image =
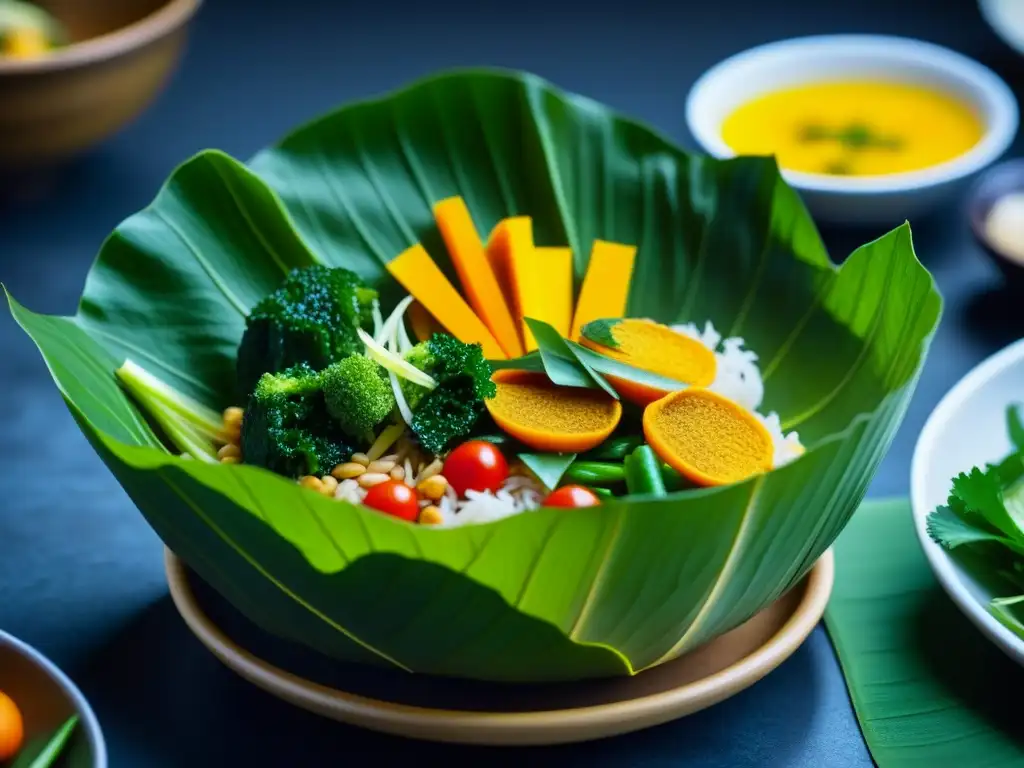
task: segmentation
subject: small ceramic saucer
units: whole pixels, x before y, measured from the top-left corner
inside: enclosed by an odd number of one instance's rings
[[[255,685],[292,704],[345,723],[387,733],[428,740],[489,745],[537,745],[588,741],[658,725],[709,707],[752,685],[778,666],[800,646],[822,616],[834,582],[834,562],[830,549],[801,583],[744,624],[687,655],[632,677],[542,685],[504,685],[445,679],[340,663],[266,634],[245,619],[167,550],[166,571],[173,601],[192,632],[225,665]]]

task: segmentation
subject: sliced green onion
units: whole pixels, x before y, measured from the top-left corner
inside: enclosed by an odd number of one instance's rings
[[[160,426],[179,451],[195,458],[212,463],[217,463],[216,452],[212,443],[222,435],[222,417],[215,411],[172,387],[127,358],[123,365],[115,370],[116,377]]]
[[[413,366],[395,353],[389,351],[378,343],[362,329],[356,329],[359,337],[366,347],[368,356],[387,370],[393,372],[400,377],[431,390],[437,388],[437,382],[427,374]]]

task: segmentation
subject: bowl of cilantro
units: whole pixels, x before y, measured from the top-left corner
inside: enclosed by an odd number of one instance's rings
[[[917,533],[935,576],[955,604],[984,634],[1018,663],[1024,664],[1024,404],[1024,338],[1001,350],[974,368],[948,392],[930,416],[915,446],[911,472],[911,497]]]

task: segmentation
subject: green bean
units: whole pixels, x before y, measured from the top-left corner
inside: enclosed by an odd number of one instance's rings
[[[570,466],[563,476],[566,480],[587,485],[608,485],[623,481],[625,477],[625,470],[622,464],[616,463],[585,461],[577,461]]]
[[[611,438],[585,454],[585,458],[589,460],[622,460],[634,450],[644,443],[644,438],[638,435]]]
[[[678,472],[667,464],[661,463],[661,476],[667,492],[672,492],[679,491],[691,487],[691,484]]]
[[[609,498],[614,498],[614,494],[612,493],[610,489],[599,487],[592,486],[588,486],[588,490],[592,492],[597,496],[602,499]]]
[[[665,495],[666,491],[661,472],[661,464],[651,448],[645,444],[634,450],[625,460],[625,469],[627,492],[632,495],[640,494],[660,496]]]
[[[474,436],[470,438],[473,439],[488,442],[496,446],[502,446],[510,444],[512,442],[511,438],[503,434],[485,434],[487,435]]]

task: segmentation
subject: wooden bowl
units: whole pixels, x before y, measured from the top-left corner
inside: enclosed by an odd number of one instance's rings
[[[41,653],[18,639],[0,630],[0,689],[10,696],[20,710],[24,721],[25,743],[21,753],[35,755],[57,730],[73,714],[79,715],[79,721],[64,748],[58,765],[79,766],[83,768],[107,768],[108,762],[104,739],[96,718],[88,703],[72,681]]]
[[[630,677],[543,684],[501,684],[410,674],[396,670],[341,663],[261,631],[191,571],[169,550],[165,550],[165,567],[172,599],[191,632],[226,666],[256,686],[293,705],[343,723],[395,735],[440,742],[513,746],[564,744],[599,739],[655,726],[703,710],[755,684],[795,652],[823,616],[834,582],[834,557],[828,549],[803,581],[745,623],[678,658]]]
[[[13,171],[43,167],[63,161],[107,138],[143,111],[161,90],[180,59],[186,34],[186,26],[202,0],[41,0],[37,2],[63,24],[72,41],[66,46],[34,59],[0,59],[0,170]]]

